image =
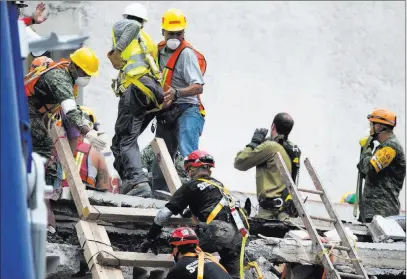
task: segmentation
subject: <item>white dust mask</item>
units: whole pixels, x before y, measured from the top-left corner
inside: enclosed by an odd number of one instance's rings
[[[181,43],[178,39],[170,39],[166,41],[166,43],[167,47],[171,49],[172,50],[174,50],[178,48]]]
[[[79,77],[75,80],[75,84],[79,86],[80,87],[84,87],[88,85],[90,81],[90,78],[92,77]]]

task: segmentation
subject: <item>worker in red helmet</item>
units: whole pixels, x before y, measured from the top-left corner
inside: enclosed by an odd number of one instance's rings
[[[208,152],[197,150],[189,154],[184,161],[184,167],[192,181],[183,184],[173,195],[171,199],[158,213],[154,220],[154,222],[147,235],[147,239],[142,244],[140,248],[141,252],[146,252],[151,248],[156,254],[156,242],[167,220],[173,215],[182,214],[185,209],[189,206],[191,213],[200,221],[197,225],[196,232],[200,240],[201,246],[204,251],[211,253],[218,252],[220,256],[220,262],[233,278],[240,278],[243,273],[243,266],[240,266],[240,255],[243,255],[245,245],[248,235],[248,223],[245,215],[242,209],[236,207],[228,191],[221,182],[211,177],[211,168],[216,166],[214,159]]]
[[[406,173],[406,164],[404,151],[402,146],[393,132],[393,130],[397,123],[396,116],[393,112],[383,109],[374,109],[367,117],[370,127],[370,136],[365,137],[360,140],[360,145],[362,150],[358,167],[360,173],[365,180],[365,184],[362,197],[359,220],[368,223],[372,221],[374,215],[380,215],[384,217],[392,216],[400,214],[400,209],[399,194],[402,189]],[[375,148],[374,141],[378,141],[379,145]]]
[[[214,259],[212,255],[203,252],[199,247],[199,240],[194,230],[188,227],[181,227],[174,230],[171,235],[169,242],[172,248],[172,255],[175,265],[169,272],[166,279],[176,279],[180,278],[187,279],[197,279],[195,278],[203,279],[207,278],[216,279],[230,279],[232,278],[227,272],[225,268]]]

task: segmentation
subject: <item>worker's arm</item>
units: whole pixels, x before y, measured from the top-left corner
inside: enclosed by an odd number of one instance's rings
[[[123,19],[116,23],[113,28],[114,28],[114,33],[116,44],[112,46],[114,50],[119,52],[121,53],[131,42],[131,41],[137,37],[141,29],[141,25],[139,22],[132,20]]]
[[[235,159],[234,164],[235,168],[241,171],[246,171],[252,168],[265,162],[272,157],[275,152],[274,147],[275,142],[270,141],[266,141],[259,145],[255,148],[248,146],[238,153]]]
[[[395,147],[390,146],[385,143],[376,150],[374,154],[372,154],[372,148],[370,147],[366,149],[363,153],[360,161],[358,165],[359,171],[363,174],[370,177],[374,178],[382,171],[389,166],[396,156],[397,154]]]
[[[111,189],[110,180],[110,176],[108,168],[104,157],[102,153],[93,148],[91,148],[90,152],[90,156],[92,160],[92,162],[97,169],[96,184],[96,188],[101,189],[105,189],[109,190]]]

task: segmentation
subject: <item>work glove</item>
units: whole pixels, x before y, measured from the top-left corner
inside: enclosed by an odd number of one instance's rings
[[[283,210],[284,211],[292,217],[297,217],[299,216],[298,211],[294,203],[290,194],[286,197],[282,208]]]
[[[126,61],[121,58],[121,54],[119,51],[115,50],[112,50],[108,52],[107,56],[113,66],[116,70],[120,70],[126,65]]]
[[[147,239],[141,244],[140,248],[140,252],[145,253],[147,253],[149,249],[156,255],[158,255],[158,250],[157,246],[156,239]]]
[[[368,148],[373,148],[374,146],[374,142],[372,137],[371,136],[367,136],[360,139],[359,143],[360,145],[364,150]]]
[[[95,148],[100,151],[104,149],[107,143],[98,136],[98,132],[95,130],[90,130],[85,136],[90,142],[91,145]]]
[[[254,149],[263,142],[265,141],[266,136],[268,132],[268,129],[262,128],[258,128],[260,129],[256,129],[253,135],[251,142],[247,145],[246,146]]]
[[[186,208],[181,215],[183,218],[192,218],[192,213],[190,209],[191,208]]]

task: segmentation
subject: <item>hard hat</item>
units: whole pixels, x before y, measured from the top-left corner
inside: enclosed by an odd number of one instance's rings
[[[15,1],[18,8],[23,8],[28,7],[28,4],[25,3],[25,1]]]
[[[187,25],[186,18],[185,14],[180,10],[178,9],[172,8],[168,10],[167,10],[162,17],[162,22],[161,26],[163,30],[170,31],[180,31],[186,29]]]
[[[396,116],[393,112],[383,109],[374,109],[372,113],[367,116],[368,120],[373,123],[378,123],[388,125],[394,127],[396,126]]]
[[[36,68],[42,66],[48,67],[50,63],[54,62],[55,61],[46,56],[42,56],[35,58],[31,63],[29,68],[29,72],[30,72]]]
[[[139,3],[133,3],[126,6],[126,8],[124,10],[123,15],[128,15],[140,18],[146,21],[148,21],[148,15],[147,10],[144,5],[143,5]]]
[[[90,121],[94,124],[97,122],[94,112],[91,108],[84,106],[80,106],[80,110],[87,115]]]
[[[99,60],[94,51],[91,49],[87,47],[82,47],[74,52],[74,53],[70,55],[71,60],[88,75],[93,76],[98,75]]]
[[[172,233],[169,240],[169,244],[174,247],[181,246],[181,245],[194,244],[198,245],[199,241],[197,236],[193,229],[192,229],[188,227],[180,227],[176,229],[172,232]]]
[[[204,166],[211,167],[215,167],[215,163],[214,159],[210,154],[205,151],[197,150],[195,150],[186,157],[184,161],[184,167],[187,172],[190,167],[195,167],[195,168]]]

